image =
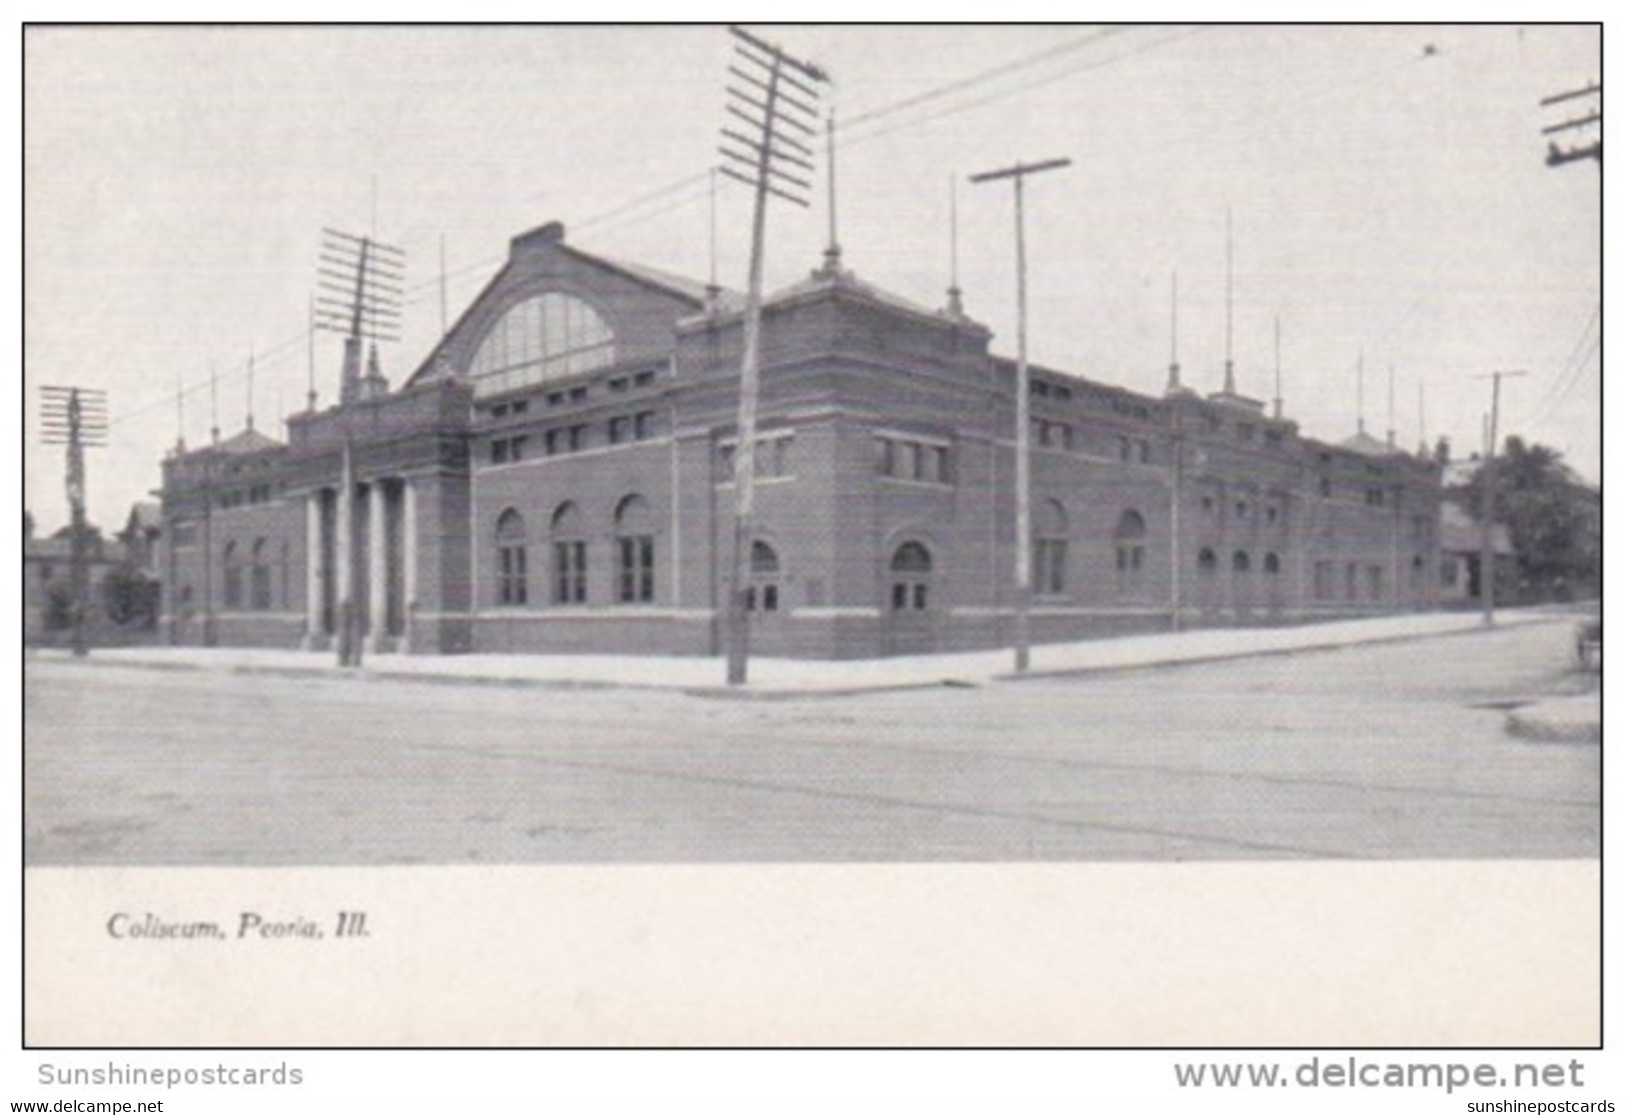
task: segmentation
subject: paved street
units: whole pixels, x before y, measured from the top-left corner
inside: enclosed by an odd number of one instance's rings
[[[1531,742],[1506,735],[1504,704],[1562,688],[1572,626],[1558,623],[1332,651],[986,686],[766,701],[717,700],[664,692],[430,685],[384,680],[261,677],[48,662],[26,667],[26,858],[30,864],[229,865],[588,862],[1592,857],[1600,852],[1600,754],[1597,745]]]

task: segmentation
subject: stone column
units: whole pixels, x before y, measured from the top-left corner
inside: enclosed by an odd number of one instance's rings
[[[323,551],[322,526],[322,514],[325,491],[317,488],[306,496],[306,622],[303,646],[306,651],[319,649],[322,638],[322,571],[321,564]]]
[[[368,533],[368,615],[366,649],[375,654],[383,644],[387,634],[387,587],[388,567],[385,486],[383,480],[375,480],[367,487]]]
[[[417,568],[418,552],[415,487],[411,479],[402,479],[401,484],[401,522],[400,539],[402,550],[401,566],[403,579],[401,653],[410,652],[417,605]]]

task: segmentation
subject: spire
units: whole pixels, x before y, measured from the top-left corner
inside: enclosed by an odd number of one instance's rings
[[[1283,416],[1282,379],[1281,344],[1281,332],[1280,319],[1277,315],[1274,321],[1274,349],[1275,363],[1273,413],[1275,419],[1280,420]]]
[[[250,431],[254,430],[254,384],[255,362],[254,352],[251,346],[248,360],[247,371],[246,420],[246,429]]]
[[[1417,383],[1417,404],[1419,447],[1419,456],[1427,457],[1430,451],[1427,438],[1424,381],[1419,377]]]
[[[187,452],[187,407],[184,402],[187,397],[187,390],[180,380],[180,370],[177,366],[176,373],[176,453],[182,453]]]
[[[1226,323],[1224,393],[1228,395],[1237,395],[1234,366],[1233,339],[1233,240],[1232,209],[1227,205],[1226,214]]]
[[[441,335],[443,339],[449,331],[447,305],[447,282],[446,241],[445,234],[441,233],[439,239],[439,292]]]
[[[1391,450],[1396,448],[1395,366],[1391,361],[1388,371],[1388,420],[1386,434],[1387,445]]]
[[[948,299],[946,309],[949,316],[959,318],[964,316],[962,293],[959,283],[958,260],[957,180],[957,175],[950,172],[950,285],[947,292]]]
[[[1184,390],[1180,381],[1180,366],[1178,356],[1178,277],[1177,270],[1171,273],[1170,304],[1170,360],[1168,381],[1165,393],[1169,395],[1180,393]]]
[[[709,279],[705,289],[707,313],[713,315],[719,312],[721,288],[718,282],[717,215],[717,167],[712,167],[709,172]]]
[[[314,295],[308,299],[307,328],[307,411],[314,412],[317,406],[317,394],[315,384],[315,341],[316,325]]]
[[[841,271],[841,250],[838,239],[837,205],[836,144],[836,122],[835,111],[832,104],[827,120],[828,228],[828,243],[824,252],[824,262],[820,274],[831,278],[838,277]]]
[[[1357,433],[1365,434],[1363,349],[1361,349],[1357,359]]]

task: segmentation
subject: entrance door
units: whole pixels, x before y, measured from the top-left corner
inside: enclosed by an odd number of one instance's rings
[[[926,653],[936,649],[937,632],[935,591],[932,554],[921,542],[911,541],[902,544],[894,552],[890,560],[885,581],[886,595],[882,603],[886,653],[896,655]]]

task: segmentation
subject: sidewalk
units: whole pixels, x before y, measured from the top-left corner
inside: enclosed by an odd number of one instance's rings
[[[752,658],[749,683],[742,688],[727,687],[723,658],[613,655],[540,655],[374,656],[358,671],[341,671],[332,654],[237,648],[141,647],[94,650],[87,662],[98,665],[310,677],[346,676],[430,682],[576,688],[632,688],[674,690],[698,696],[782,697],[844,694],[949,685],[973,686],[1015,680],[1010,649],[856,661],[812,661]],[[1348,620],[1293,627],[1211,629],[1033,646],[1028,678],[1074,675],[1289,653],[1480,631],[1478,614],[1430,613]],[[1568,615],[1546,611],[1508,611],[1497,616],[1500,626],[1572,621]],[[73,662],[67,651],[30,651],[30,662]]]

